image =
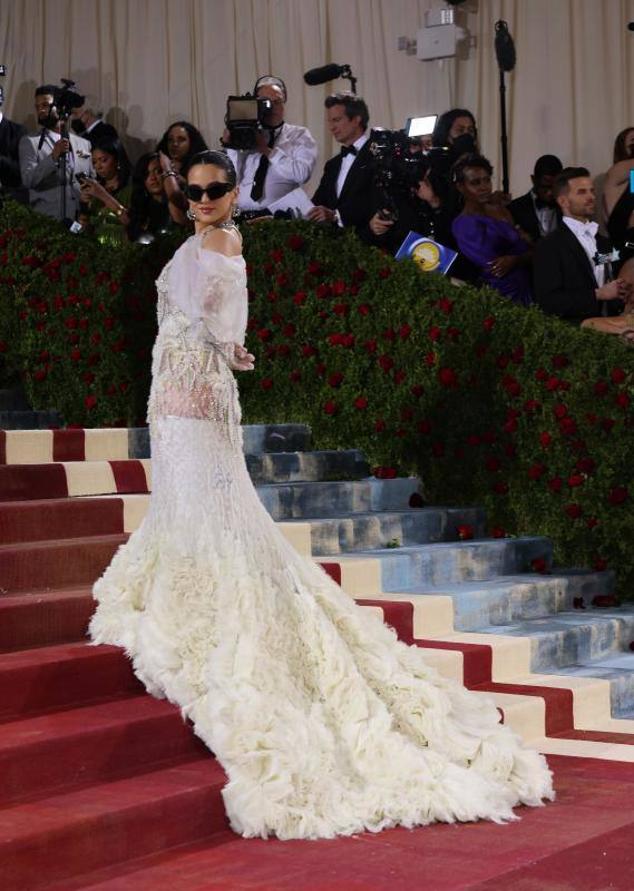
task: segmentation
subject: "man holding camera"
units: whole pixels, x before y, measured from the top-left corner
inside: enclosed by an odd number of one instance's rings
[[[42,85],[35,90],[35,110],[38,122],[42,129],[38,135],[24,136],[19,143],[20,168],[23,185],[29,189],[29,201],[34,210],[59,220],[62,216],[61,189],[65,188],[65,218],[74,221],[78,214],[80,202],[80,184],[77,176],[94,176],[91,159],[91,146],[88,141],[73,134],[66,136],[62,134],[62,122],[56,103],[61,89],[52,85]]]
[[[315,167],[318,151],[316,142],[306,127],[285,123],[284,116],[287,94],[285,84],[279,77],[263,76],[256,82],[254,93],[257,98],[268,99],[271,105],[262,118],[262,128],[257,132],[255,149],[247,151],[228,148],[228,153],[236,169],[239,189],[238,209],[249,212],[265,210],[274,202],[283,197],[309,180]],[[230,146],[230,130],[224,130],[223,144]]]

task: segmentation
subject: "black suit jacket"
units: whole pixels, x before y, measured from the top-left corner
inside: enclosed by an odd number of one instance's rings
[[[532,190],[524,195],[512,201],[509,205],[509,210],[513,218],[515,223],[535,241],[538,241],[542,236],[540,230],[539,223],[533,199],[533,195]],[[559,211],[557,209],[558,226],[561,220]]]
[[[368,141],[360,150],[348,172],[340,196],[336,195],[336,185],[342,162],[342,155],[338,154],[326,162],[320,183],[312,199],[315,204],[338,210],[344,226],[353,226],[364,240],[373,243],[375,239],[368,227],[368,222],[381,205],[380,196],[374,184],[374,175]]]
[[[596,299],[595,292],[597,286],[592,265],[585,251],[573,233],[564,223],[559,229],[538,241],[535,250],[533,265],[533,282],[536,301],[544,311],[567,320],[580,323],[583,319],[601,315],[603,302]],[[600,253],[609,250],[610,246],[606,239],[597,235],[597,246]],[[622,306],[621,301],[611,301],[607,304],[609,312],[617,312]]]
[[[3,117],[0,123],[0,184],[10,191],[21,188],[21,180],[18,148],[20,140],[26,133],[26,129],[22,126]]]
[[[103,121],[99,121],[88,134],[80,134],[90,142],[92,149],[101,143],[110,143],[114,140],[118,139],[118,132],[113,126]]]

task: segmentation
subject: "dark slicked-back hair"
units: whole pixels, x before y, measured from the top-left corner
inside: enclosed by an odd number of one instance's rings
[[[557,176],[563,171],[563,165],[560,159],[556,156],[548,154],[538,158],[535,164],[533,175],[536,180],[538,180],[544,176]]]
[[[225,171],[227,182],[234,188],[236,184],[237,178],[235,167],[226,152],[210,150],[206,150],[195,155],[190,160],[188,168],[188,172],[198,165],[212,165],[220,168]]]
[[[590,173],[586,167],[567,167],[562,170],[560,174],[556,178],[553,187],[553,194],[556,200],[561,194],[567,194],[569,190],[571,180],[581,178],[590,177]]]
[[[472,153],[463,156],[452,166],[452,179],[455,184],[462,184],[464,181],[466,168],[485,169],[490,176],[493,172],[493,167],[487,158],[479,154]]]
[[[626,140],[628,135],[634,128],[632,127],[627,127],[618,134],[615,140],[613,152],[613,164],[625,160],[629,160],[631,156],[626,146]]]
[[[435,147],[444,147],[449,145],[449,133],[456,119],[460,117],[469,117],[473,123],[475,132],[475,140],[477,144],[477,128],[474,115],[468,109],[455,108],[445,112],[438,117],[432,136],[432,145]]]
[[[325,107],[328,109],[340,105],[344,107],[346,115],[350,120],[357,116],[361,118],[361,124],[364,130],[367,128],[369,121],[369,110],[367,105],[363,98],[351,92],[343,91],[332,94],[325,99]]]

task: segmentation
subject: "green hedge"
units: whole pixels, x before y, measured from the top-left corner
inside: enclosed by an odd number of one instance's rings
[[[244,227],[250,291],[249,345],[256,356],[256,372],[239,378],[246,422],[303,421],[311,425],[319,447],[360,447],[367,453],[378,477],[413,471],[423,478],[425,502],[453,504],[480,503],[486,508],[492,536],[538,532],[554,539],[558,562],[616,569],[622,595],[634,594],[632,483],[634,351],[604,335],[575,329],[534,310],[519,309],[490,292],[454,287],[438,275],[421,275],[412,263],[400,263],[360,243],[353,234],[304,223],[263,223]],[[70,235],[15,205],[2,212],[0,241],[3,300],[0,340],[5,375],[20,374],[35,408],[58,407],[69,424],[93,425],[139,423],[143,416],[149,381],[149,357],[155,330],[153,280],[175,246],[174,240],[113,250]]]

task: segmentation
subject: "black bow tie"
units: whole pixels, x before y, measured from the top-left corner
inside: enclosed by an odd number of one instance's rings
[[[346,157],[347,155],[351,155],[356,156],[358,153],[358,151],[354,145],[349,146],[342,146],[341,151],[341,156]]]

